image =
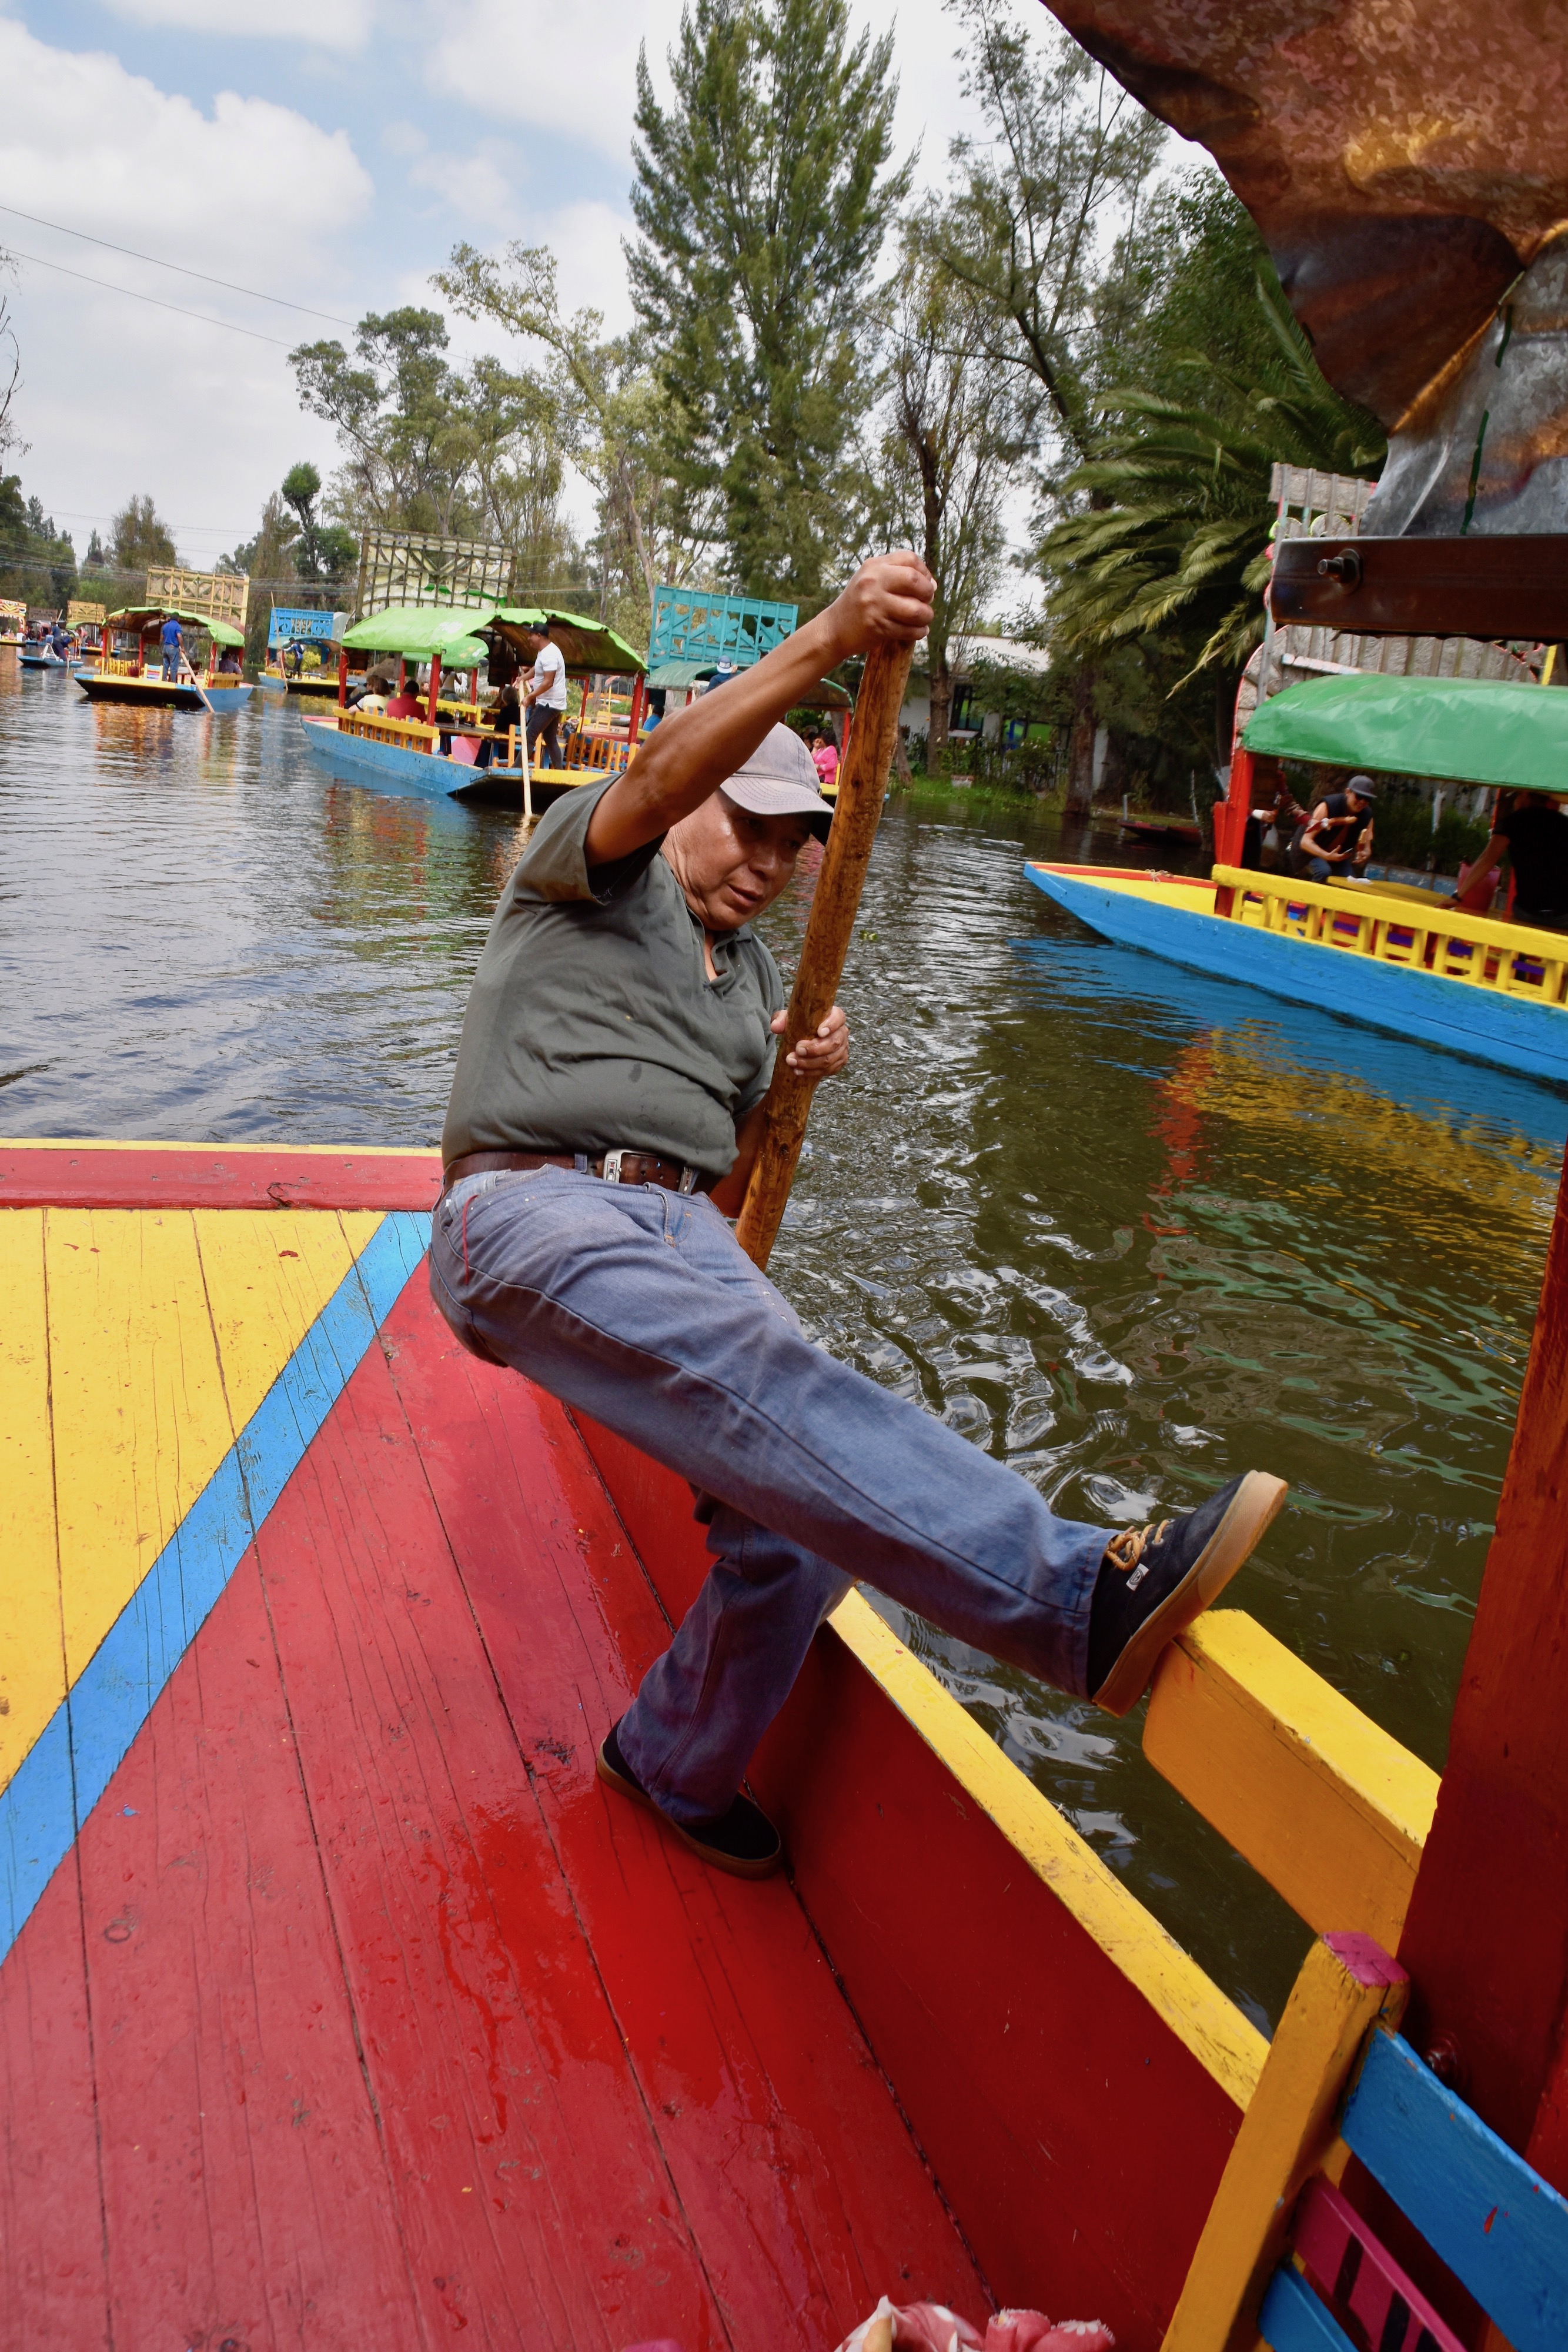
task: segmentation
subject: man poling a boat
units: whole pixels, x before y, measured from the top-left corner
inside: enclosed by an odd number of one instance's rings
[[[467,1007],[443,1144],[446,1185],[435,1213],[430,1276],[435,1302],[461,1342],[591,1415],[693,1483],[714,1564],[698,1598],[600,1752],[600,1773],[614,1789],[650,1806],[706,1859],[741,1876],[763,1876],[781,1857],[777,1832],[738,1790],[756,1746],[789,1690],[822,1617],[861,1579],[967,1643],[1120,1715],[1142,1695],[1161,1649],[1228,1583],[1283,1504],[1283,1482],[1249,1471],[1186,1515],[1121,1532],[1056,1517],[1030,1481],[806,1339],[790,1306],[740,1248],[730,1227],[757,1149],[785,996],[776,964],[750,925],[790,881],[799,852],[830,820],[810,754],[782,716],[844,659],[918,640],[930,626],[933,581],[917,557],[901,552],[867,562],[836,601],[754,666],[665,721],[627,770],[565,795],[541,820],[498,905]],[[803,1076],[831,1077],[848,1063],[849,1028],[837,1005],[786,1057]]]

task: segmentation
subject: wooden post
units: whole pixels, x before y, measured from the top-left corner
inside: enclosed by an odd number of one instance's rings
[[[340,709],[346,707],[349,655],[346,646],[340,647],[339,659],[338,700]]]
[[[531,774],[527,722],[527,709],[520,713],[522,722],[516,733],[521,758],[523,777],[524,809],[526,820],[531,824],[534,815],[531,795]]]
[[[637,742],[645,700],[645,683],[643,675],[638,675],[634,681],[628,726],[628,746],[633,749]]]
[[[878,646],[867,661],[859,700],[852,756],[841,767],[839,794],[767,1101],[764,1130],[736,1232],[740,1244],[759,1266],[766,1265],[782,1218],[804,1134],[816,1081],[800,1077],[787,1067],[786,1054],[800,1038],[813,1034],[834,1003],[881,813],[913,648]]]
[[[427,707],[427,724],[434,728],[437,725],[438,700],[442,672],[442,663],[439,652],[433,653]]]
[[[1160,2352],[1214,2352],[1257,2344],[1256,2308],[1281,2252],[1300,2190],[1334,2143],[1336,2111],[1352,2067],[1371,2029],[1381,2021],[1397,2029],[1407,1991],[1404,1973],[1369,1937],[1352,1933],[1327,1936],[1312,1947],[1270,2046],[1269,2055],[1232,2149]]]
[[[1448,1761],[1399,1949],[1413,1985],[1411,2042],[1436,2062],[1484,2121],[1565,2194],[1568,2188],[1568,1706],[1563,1689],[1568,1663],[1568,1171],[1564,1171],[1515,1433],[1450,1730]]]

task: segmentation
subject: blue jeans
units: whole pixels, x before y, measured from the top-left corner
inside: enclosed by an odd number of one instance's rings
[[[619,1733],[625,1762],[666,1812],[688,1824],[723,1811],[735,1793],[758,1740],[791,1687],[819,1623],[858,1579],[963,1640],[1079,1695],[1085,1690],[1088,1612],[1108,1530],[1055,1517],[1033,1486],[928,1414],[810,1343],[787,1301],[742,1253],[722,1214],[705,1196],[603,1183],[584,1171],[478,1174],[455,1185],[435,1211],[430,1266],[433,1297],[459,1340],[475,1353],[507,1364],[691,1481],[715,1565],[669,1648],[649,1671]]]
[[[180,662],[180,656],[177,651],[166,647],[162,652],[162,677],[164,681],[172,681],[177,679]]]

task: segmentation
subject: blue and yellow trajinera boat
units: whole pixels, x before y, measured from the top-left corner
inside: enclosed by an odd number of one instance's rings
[[[529,813],[558,798],[561,792],[624,766],[634,751],[643,723],[644,661],[607,625],[550,608],[495,605],[475,607],[393,606],[357,623],[343,635],[338,676],[338,709],[304,718],[307,744],[314,760],[332,772],[398,794],[440,799],[475,793],[514,799]],[[489,730],[479,694],[479,672],[503,649],[511,673],[526,633],[549,628],[572,678],[604,676],[633,681],[624,725],[578,729],[566,738],[563,768],[530,769],[522,729],[489,741],[494,754],[484,767],[478,763]],[[399,683],[428,663],[425,715],[415,721],[349,708],[349,687],[378,660],[396,663]],[[466,693],[443,691],[466,674]]]
[[[210,613],[167,603],[124,608],[109,614],[102,630],[99,650],[91,667],[76,670],[76,681],[90,701],[121,703],[145,709],[187,711],[234,709],[247,702],[254,688],[238,669],[220,670],[218,647],[237,655],[245,644],[244,632],[230,622]],[[167,679],[162,676],[159,633],[165,620],[173,617],[196,635],[196,654],[188,677]]]
[[[1314,884],[1240,866],[1248,817],[1260,787],[1259,763],[1285,759],[1551,794],[1568,793],[1568,692],[1498,681],[1345,674],[1291,686],[1257,709],[1233,761],[1228,798],[1216,809],[1216,862],[1207,880],[1136,869],[1030,862],[1024,871],[1040,890],[1110,940],[1537,1077],[1568,1083],[1568,936],[1463,910],[1433,891],[1367,881]]]

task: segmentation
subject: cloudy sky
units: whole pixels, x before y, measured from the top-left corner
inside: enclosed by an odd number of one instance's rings
[[[299,412],[286,352],[297,341],[345,331],[364,311],[431,298],[426,279],[460,238],[486,247],[518,236],[556,248],[568,300],[597,304],[613,325],[627,318],[623,262],[635,59],[644,39],[658,79],[680,16],[676,0],[0,0],[0,87],[11,92],[0,156],[0,242],[16,257],[8,290],[24,365],[17,415],[28,451],[9,460],[81,551],[131,491],[152,493],[188,562],[202,566],[253,531],[264,498],[298,457],[332,465],[331,431]],[[956,31],[937,0],[903,0],[874,16],[896,27],[902,149],[923,148],[924,177],[941,176],[949,138],[965,124],[953,59]],[[129,257],[89,237],[250,289],[243,294]],[[1013,3],[1047,37],[1052,23],[1033,0]]]

